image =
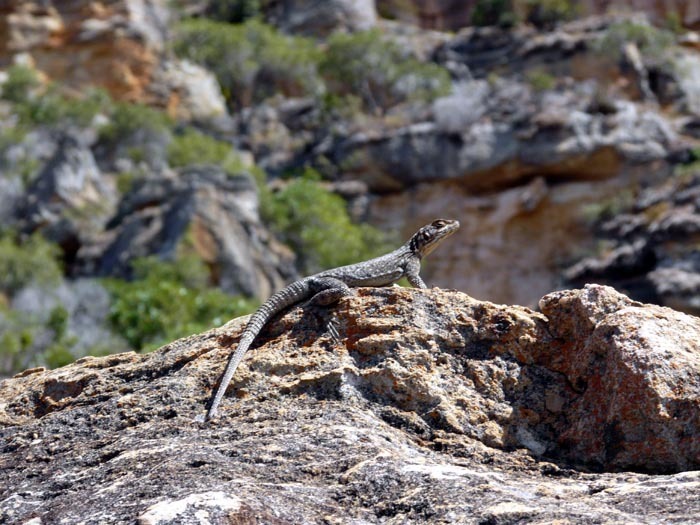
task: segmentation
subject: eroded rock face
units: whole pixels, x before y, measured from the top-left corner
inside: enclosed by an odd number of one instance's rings
[[[641,305],[603,286],[589,286],[582,290],[559,292],[543,298],[544,313],[476,301],[459,292],[438,290],[364,289],[330,309],[297,307],[273,321],[239,369],[222,406],[221,418],[204,425],[193,420],[202,410],[246,319],[235,320],[219,329],[175,342],[149,355],[123,354],[101,358],[85,358],[60,370],[30,370],[0,384],[0,435],[2,439],[2,518],[14,522],[30,519],[151,523],[199,519],[280,523],[348,522],[379,523],[431,523],[446,517],[455,522],[505,523],[513,520],[628,523],[691,522],[700,511],[697,472],[667,473],[700,467],[700,447],[695,434],[700,413],[698,320],[661,307]],[[583,473],[571,468],[584,466],[615,470],[632,469],[643,473]],[[329,318],[335,318],[341,341],[338,345],[324,331]]]
[[[294,256],[275,240],[262,225],[259,218],[257,190],[251,175],[243,173],[234,177],[225,173],[220,167],[203,165],[186,168],[176,175],[147,178],[136,184],[132,191],[124,196],[115,215],[110,221],[105,232],[81,248],[78,254],[79,272],[88,275],[130,276],[132,259],[152,255],[168,259],[175,259],[178,245],[187,237],[198,255],[209,266],[213,279],[224,291],[262,298],[266,298],[295,275],[292,261]]]
[[[697,315],[700,311],[700,260],[695,243],[700,236],[700,174],[692,170],[681,176],[672,178],[646,188],[628,202],[613,200],[608,203],[621,209],[612,217],[603,210],[596,222],[596,233],[600,242],[598,251],[566,269],[564,274],[569,283],[596,282],[613,285],[639,300],[650,301]]]
[[[84,90],[90,86],[104,88],[116,99],[140,102],[167,108],[172,115],[181,119],[198,119],[214,117],[226,112],[225,106],[215,77],[203,68],[174,59],[167,59],[167,42],[172,36],[173,15],[167,1],[161,0],[121,0],[114,2],[90,2],[86,0],[34,2],[11,0],[0,5],[0,67],[7,67],[20,54],[51,80],[71,89]],[[204,102],[197,97],[205,97],[208,101]]]
[[[594,106],[595,86],[583,84],[559,91],[539,93],[522,83],[502,80],[490,85],[484,81],[467,82],[451,96],[436,101],[433,106],[433,119],[394,129],[357,133],[320,146],[318,153],[324,159],[331,159],[342,177],[362,179],[375,192],[397,191],[423,183],[456,181],[466,192],[494,191],[514,186],[538,175],[554,180],[597,180],[619,176],[627,166],[665,160],[679,141],[668,121],[657,113],[629,102],[617,101],[604,114]]]

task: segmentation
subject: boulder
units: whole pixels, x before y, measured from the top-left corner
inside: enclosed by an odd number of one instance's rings
[[[223,117],[228,114],[225,101],[218,82],[214,74],[201,66],[185,60],[170,60],[163,62],[154,77],[152,89],[155,93],[161,86],[162,92],[162,97],[170,114],[180,121],[207,121]]]
[[[29,370],[0,383],[0,456],[4,482],[0,488],[0,517],[8,522],[63,520],[88,523],[249,522],[286,523],[432,523],[443,518],[456,522],[510,523],[515,521],[637,523],[692,522],[700,512],[699,483],[700,443],[696,437],[700,414],[699,320],[665,308],[639,304],[606,287],[591,286],[550,295],[541,300],[545,313],[477,301],[454,290],[362,289],[333,308],[296,307],[272,321],[241,365],[222,404],[220,417],[208,423],[197,422],[247,319],[236,319],[220,328],[171,343],[148,355],[125,354],[83,359],[55,371]],[[335,319],[339,342],[325,332],[330,318]]]
[[[548,317],[550,334],[558,342],[546,351],[546,366],[564,374],[569,384],[579,395],[572,399],[566,410],[570,424],[561,428],[558,441],[569,457],[580,457],[603,468],[628,468],[632,465],[638,470],[657,472],[696,469],[700,456],[700,440],[695,431],[700,424],[700,384],[697,380],[697,372],[700,368],[700,349],[697,344],[700,328],[700,319],[670,309],[637,303],[607,287],[588,285],[584,290],[556,292],[544,297],[540,303],[543,314]]]

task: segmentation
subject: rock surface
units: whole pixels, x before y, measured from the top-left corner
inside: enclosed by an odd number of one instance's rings
[[[152,104],[168,109],[173,116],[184,119],[210,117],[226,111],[216,80],[211,73],[197,66],[168,57],[168,42],[172,37],[173,12],[165,0],[121,0],[106,3],[82,1],[60,2],[28,2],[20,0],[11,0],[0,4],[0,67],[4,68],[17,61],[19,57],[33,65],[50,79],[72,90],[83,90],[91,86],[105,88],[114,98]],[[206,104],[195,97],[209,98]]]
[[[583,259],[566,269],[565,275],[569,283],[596,282],[612,285],[625,291],[636,299],[661,304],[696,315],[700,313],[698,297],[700,290],[700,259],[695,245],[700,235],[700,172],[692,168],[684,174],[647,187],[629,199],[612,199],[601,205],[595,223],[599,243],[597,252]],[[617,210],[612,215],[609,210]]]
[[[149,355],[124,354],[84,359],[55,371],[29,370],[0,384],[0,518],[9,522],[155,523],[195,522],[288,523],[596,523],[693,523],[700,514],[700,473],[700,445],[696,431],[700,414],[700,321],[662,307],[638,304],[606,287],[590,286],[543,297],[543,315],[524,308],[478,302],[459,292],[438,290],[364,289],[330,309],[296,307],[273,322],[240,368],[222,407],[222,418],[206,424],[196,422],[245,321],[237,319],[216,330],[174,342]],[[330,318],[335,317],[342,342],[338,344],[322,332]],[[593,473],[585,469],[617,471]]]

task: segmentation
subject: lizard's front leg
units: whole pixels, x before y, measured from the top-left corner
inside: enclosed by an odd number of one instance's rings
[[[420,264],[419,260],[415,259],[407,264],[405,272],[406,277],[409,282],[413,287],[425,289],[427,287],[425,283],[422,279],[419,274],[420,268]]]

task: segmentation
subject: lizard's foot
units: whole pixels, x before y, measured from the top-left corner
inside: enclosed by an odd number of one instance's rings
[[[339,344],[341,342],[339,333],[337,329],[337,321],[334,317],[329,320],[327,327],[327,331],[334,343]]]

